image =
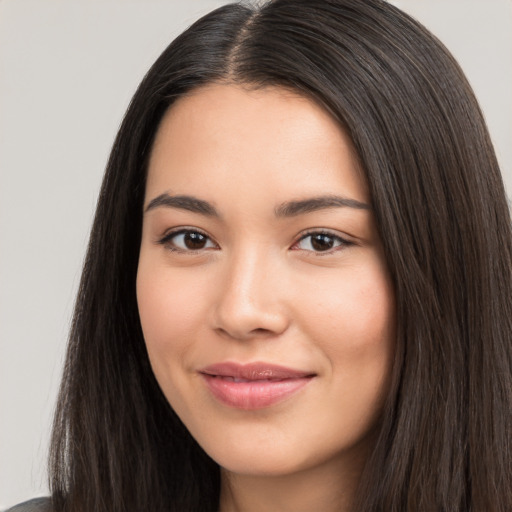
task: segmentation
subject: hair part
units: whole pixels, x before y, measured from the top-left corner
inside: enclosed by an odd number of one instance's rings
[[[460,68],[442,44],[413,19],[381,0],[274,0],[257,9],[232,3],[205,16],[170,44],[148,72],[134,96],[115,141],[103,181],[79,291],[54,426],[50,467],[55,511],[216,511],[220,486],[219,469],[191,437],[162,394],[150,366],[139,321],[135,289],[147,163],[156,132],[163,115],[177,98],[210,83],[233,83],[251,87],[283,86],[319,102],[340,124],[352,140],[368,183],[374,212],[395,290],[398,332],[392,386],[381,421],[378,440],[361,477],[354,511],[402,512],[406,510],[501,512],[512,510],[512,349],[512,239],[510,214],[498,166],[481,111]]]

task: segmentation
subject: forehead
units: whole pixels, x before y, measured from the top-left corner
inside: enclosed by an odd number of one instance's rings
[[[329,113],[315,102],[286,89],[274,87],[250,89],[235,85],[216,84],[200,88],[181,98],[168,109],[158,129],[151,155],[148,172],[147,195],[160,193],[170,190],[177,193],[213,194],[220,187],[229,185],[242,193],[265,189],[267,197],[272,191],[288,197],[339,192],[362,201],[367,201],[367,187],[357,162],[357,158],[350,140]]]

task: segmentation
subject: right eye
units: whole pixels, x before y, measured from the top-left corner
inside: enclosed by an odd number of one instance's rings
[[[205,234],[199,231],[190,229],[180,229],[182,230],[172,232],[165,235],[159,242],[161,244],[173,251],[186,252],[192,252],[207,249],[217,248],[217,245]]]

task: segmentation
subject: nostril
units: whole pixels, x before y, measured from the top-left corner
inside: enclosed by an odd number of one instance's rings
[[[270,329],[261,328],[257,328],[245,331],[234,328],[231,329],[220,327],[216,329],[216,330],[219,335],[232,339],[242,340],[259,339],[276,337],[279,334]]]
[[[262,328],[258,328],[251,331],[254,334],[272,334],[272,331],[271,331],[267,329]]]

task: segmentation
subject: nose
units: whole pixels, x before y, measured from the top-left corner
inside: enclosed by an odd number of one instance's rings
[[[270,338],[280,335],[288,328],[290,320],[284,300],[285,291],[279,269],[279,265],[262,255],[250,254],[246,253],[226,263],[214,305],[214,329],[223,335],[238,340],[247,340],[255,338]]]

